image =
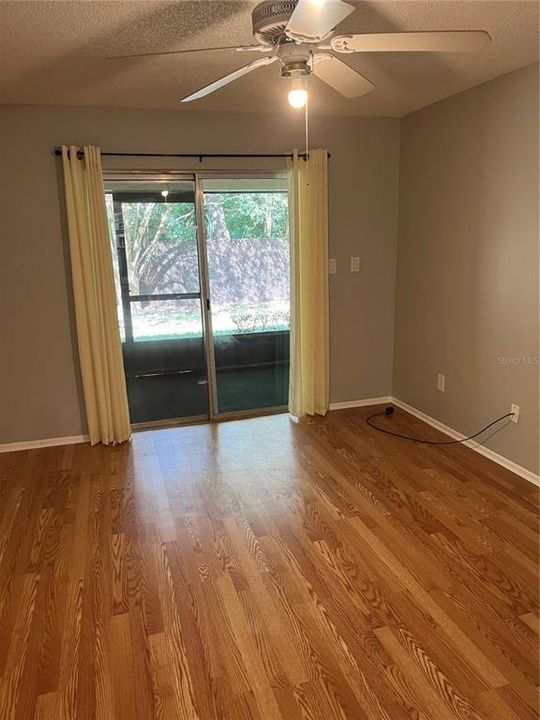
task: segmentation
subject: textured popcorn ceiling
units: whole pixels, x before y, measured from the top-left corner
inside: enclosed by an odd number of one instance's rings
[[[10,2],[0,1],[0,103],[173,108],[245,112],[291,111],[286,104],[287,82],[280,78],[277,64],[262,69],[207,98],[187,106],[180,106],[179,98],[260,56],[229,52],[111,62],[105,59],[108,55],[222,45],[252,43],[250,12],[256,2],[229,0],[124,1]],[[364,115],[401,115],[538,60],[538,6],[536,2],[474,0],[438,2],[398,0],[361,1],[348,0],[358,8],[339,28],[340,33],[473,29],[486,29],[494,39],[492,45],[482,52],[463,54],[436,53],[410,54],[377,53],[340,56],[370,79],[377,87],[370,95],[349,101],[316,79],[311,80],[312,109],[318,112]]]

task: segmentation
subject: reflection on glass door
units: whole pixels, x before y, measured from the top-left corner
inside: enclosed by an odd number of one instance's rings
[[[166,421],[189,417],[209,417],[208,383],[202,312],[194,180],[176,180],[170,182],[147,180],[106,181],[106,201],[117,288],[118,315],[121,334],[131,423]]]
[[[216,178],[202,180],[210,304],[215,366],[216,415],[287,406],[288,396],[289,356],[289,313],[290,309],[289,276],[289,245],[287,181],[283,178]]]

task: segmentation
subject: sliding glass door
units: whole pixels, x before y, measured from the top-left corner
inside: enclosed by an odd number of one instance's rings
[[[131,420],[136,425],[201,420],[282,409],[287,405],[289,361],[289,256],[287,190],[284,178],[180,175],[146,176],[131,177],[112,176],[104,183],[117,290],[118,311]]]
[[[208,378],[203,326],[195,196],[195,182],[191,179],[177,179],[169,182],[148,180],[110,181],[106,183],[106,198],[113,255],[116,267],[118,310],[131,421],[136,424],[191,418],[205,418],[209,415]]]
[[[283,178],[232,178],[216,177],[202,180],[207,253],[212,335],[215,363],[217,415],[287,406],[289,362],[289,250],[287,181]]]

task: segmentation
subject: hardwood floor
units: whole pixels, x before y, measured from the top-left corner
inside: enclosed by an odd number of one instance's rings
[[[132,444],[114,448],[76,445],[0,455],[0,719],[191,720],[401,720],[533,720],[537,717],[538,635],[538,559],[537,488],[466,448],[418,446],[377,433],[363,422],[371,408],[333,412],[326,418],[293,422],[285,415],[135,434]],[[398,410],[392,426],[437,439],[440,434]]]

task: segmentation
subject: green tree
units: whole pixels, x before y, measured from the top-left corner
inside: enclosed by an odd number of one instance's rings
[[[208,236],[236,239],[284,238],[288,236],[288,206],[287,193],[281,192],[239,192],[235,193],[205,193],[205,217]]]
[[[126,202],[122,204],[128,274],[131,292],[135,294],[150,294],[166,281],[167,276],[182,256],[194,242],[195,212],[193,203],[132,203]],[[107,204],[111,237],[115,239],[114,226],[115,221],[111,199]]]

